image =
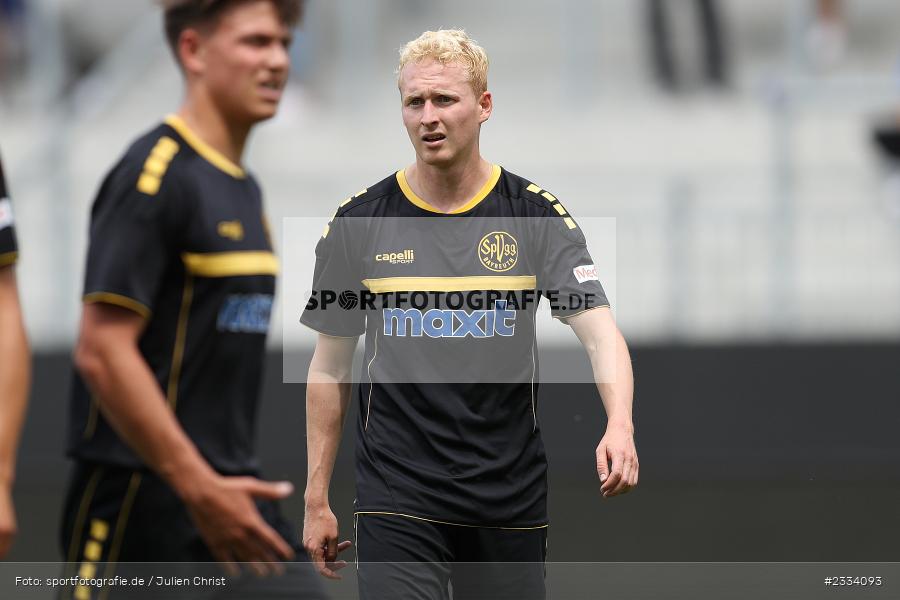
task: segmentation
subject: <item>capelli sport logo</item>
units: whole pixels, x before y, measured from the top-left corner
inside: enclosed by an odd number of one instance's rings
[[[516,265],[518,258],[518,244],[515,238],[507,232],[496,231],[487,234],[480,241],[477,249],[479,259],[482,265],[491,271],[500,272],[508,271]]]
[[[387,262],[391,264],[412,264],[415,259],[414,249],[407,249],[396,252],[391,252],[378,254],[374,257],[376,262]]]

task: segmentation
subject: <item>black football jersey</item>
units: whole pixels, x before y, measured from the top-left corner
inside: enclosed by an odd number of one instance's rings
[[[552,314],[559,319],[608,304],[580,227],[554,195],[496,165],[488,182],[472,200],[452,214],[442,214],[413,192],[401,171],[342,203],[317,244],[312,296],[300,321],[323,334],[350,337],[365,334],[365,357],[358,381],[357,466],[357,512],[390,513],[455,524],[519,528],[546,527],[547,464],[536,414],[539,368],[536,349],[535,321],[539,299],[549,300]]]
[[[279,264],[273,252],[263,208],[261,192],[254,178],[201,140],[176,115],[136,141],[106,177],[93,204],[83,302],[121,305],[148,320],[139,342],[140,351],[156,377],[157,384],[180,423],[205,458],[221,473],[251,473],[256,471],[254,431],[266,340]],[[72,457],[139,469],[141,461],[111,428],[77,372],[71,394],[68,449]]]

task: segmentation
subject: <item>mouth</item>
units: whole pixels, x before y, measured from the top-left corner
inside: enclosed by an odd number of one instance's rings
[[[442,141],[446,139],[446,135],[439,133],[433,133],[431,134],[427,134],[421,137],[421,140],[428,146],[434,146],[439,145]]]
[[[280,99],[283,88],[282,82],[276,81],[267,81],[259,84],[259,89],[263,97],[270,100],[276,100]]]

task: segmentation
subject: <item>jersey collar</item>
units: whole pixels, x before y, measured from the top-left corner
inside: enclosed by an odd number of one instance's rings
[[[165,118],[164,122],[175,130],[197,153],[214,166],[232,177],[241,179],[247,177],[244,169],[237,165],[199,138],[180,117],[174,114],[170,114]]]
[[[396,178],[401,189],[404,195],[411,203],[420,208],[430,212],[445,214],[458,214],[466,212],[470,210],[480,203],[493,189],[499,180],[502,170],[499,165],[493,165],[491,175],[488,180],[473,198],[457,209],[448,213],[446,213],[434,207],[424,200],[416,195],[410,187],[405,175],[405,170],[401,170],[396,173]]]

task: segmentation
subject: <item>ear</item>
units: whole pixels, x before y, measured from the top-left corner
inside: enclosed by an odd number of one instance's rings
[[[196,29],[188,28],[181,32],[178,42],[178,54],[181,63],[184,69],[187,74],[197,74],[202,73],[205,69],[205,49],[203,36]]]
[[[486,91],[481,94],[478,103],[480,108],[479,123],[483,123],[488,120],[492,113],[493,105],[492,95],[490,91]]]

